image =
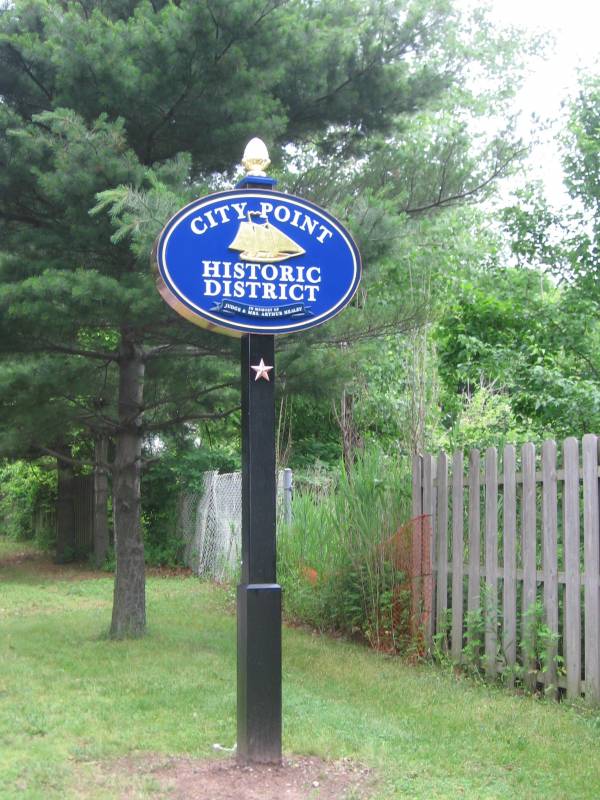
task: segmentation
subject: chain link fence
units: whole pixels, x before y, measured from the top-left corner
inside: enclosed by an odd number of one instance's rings
[[[178,530],[184,543],[184,562],[197,575],[221,582],[237,580],[241,559],[241,524],[242,514],[241,491],[241,472],[222,474],[212,471],[204,474],[201,489],[197,492],[185,492],[179,497]],[[281,470],[278,477],[278,517],[289,522],[291,518],[292,470]]]

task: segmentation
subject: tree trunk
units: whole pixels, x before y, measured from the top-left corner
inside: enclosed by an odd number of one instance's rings
[[[105,468],[96,466],[94,472],[94,539],[93,546],[94,552],[93,556],[95,566],[100,567],[106,559],[109,545],[109,531],[107,510],[108,500],[108,474]],[[108,439],[100,436],[95,443],[95,459],[96,463],[106,464],[108,459]]]
[[[120,349],[119,368],[120,368],[118,409],[119,423],[113,472],[113,494],[115,529],[116,570],[112,619],[110,634],[114,638],[137,637],[144,633],[146,624],[144,551],[141,530],[141,502],[140,491],[142,435],[141,428],[141,406],[143,397],[144,365],[139,348],[129,336],[127,331],[123,331]]]
[[[73,469],[72,465],[61,459],[57,459],[58,484],[57,499],[57,525],[56,554],[55,559],[57,563],[65,563],[73,558],[75,545],[75,530]],[[64,447],[60,445],[60,451],[64,451],[66,455],[70,455]]]

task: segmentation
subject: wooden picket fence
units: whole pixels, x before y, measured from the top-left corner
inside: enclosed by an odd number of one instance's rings
[[[526,682],[533,688],[542,683],[550,694],[556,695],[561,687],[571,699],[584,693],[588,702],[600,703],[600,583],[599,438],[594,434],[583,436],[581,454],[578,440],[572,437],[565,440],[560,454],[554,441],[544,441],[539,455],[533,443],[524,444],[519,454],[513,445],[505,446],[500,466],[496,447],[487,448],[482,466],[479,450],[470,450],[466,473],[463,452],[454,453],[451,462],[445,453],[413,457],[413,516],[430,515],[433,607],[425,631],[426,641],[447,648],[449,656],[457,662],[474,653],[469,646],[469,626],[479,613],[485,627],[481,664],[492,679],[501,669],[513,676],[520,665]]]

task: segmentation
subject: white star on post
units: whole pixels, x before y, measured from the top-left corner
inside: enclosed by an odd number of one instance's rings
[[[269,366],[265,365],[264,361],[265,360],[261,358],[260,362],[257,366],[251,365],[251,369],[256,371],[255,382],[262,378],[270,382],[269,371],[273,369],[273,366]]]

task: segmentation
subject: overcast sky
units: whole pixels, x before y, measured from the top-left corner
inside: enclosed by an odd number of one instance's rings
[[[531,129],[530,118],[533,113],[545,120],[559,118],[561,111],[561,101],[574,92],[577,84],[577,67],[590,67],[597,63],[600,55],[600,0],[489,0],[493,20],[505,25],[515,25],[536,33],[548,31],[555,39],[549,39],[546,60],[536,59],[531,62],[529,75],[517,98],[517,106],[522,112],[521,133],[526,139]],[[562,187],[562,173],[558,159],[558,151],[548,134],[546,143],[534,148],[531,157],[531,164],[534,175],[543,179],[549,199],[555,204],[560,204],[565,198]],[[485,4],[474,0],[457,0],[459,7],[470,8]]]

